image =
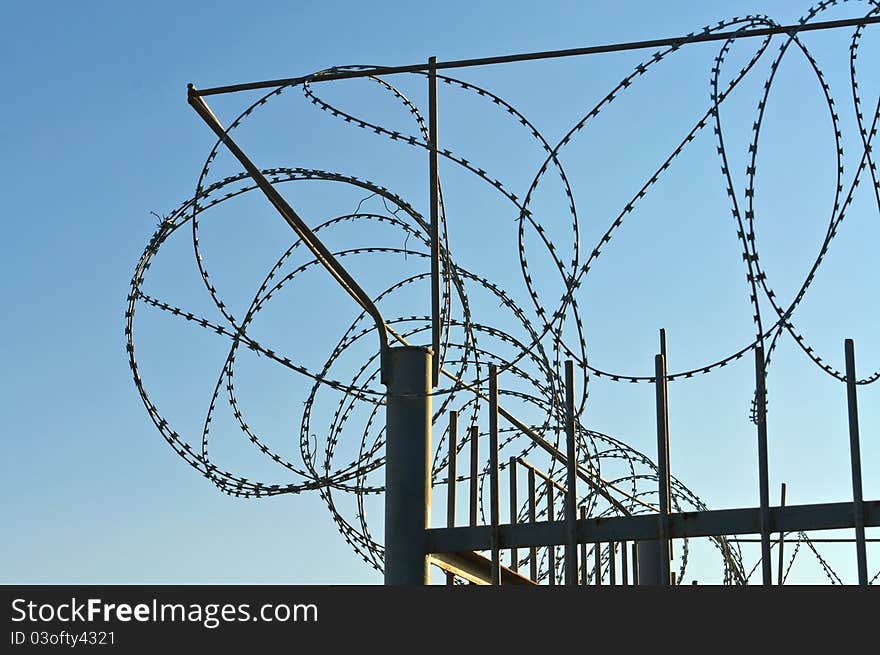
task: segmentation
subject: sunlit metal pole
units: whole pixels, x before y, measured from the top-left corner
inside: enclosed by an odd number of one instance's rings
[[[426,548],[426,529],[430,524],[431,410],[431,377],[432,351],[424,347],[409,346],[391,348],[389,354],[389,376],[386,406],[385,585],[425,585],[430,581]]]
[[[457,471],[457,437],[458,415],[457,411],[449,411],[449,441],[448,464],[447,489],[447,527],[455,527],[456,493]],[[446,575],[447,581],[447,585],[454,585],[456,575],[448,571]]]

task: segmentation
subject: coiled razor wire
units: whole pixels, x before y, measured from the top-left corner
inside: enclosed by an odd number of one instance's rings
[[[498,284],[461,266],[450,249],[441,187],[439,209],[441,232],[441,363],[448,375],[434,392],[434,434],[439,435],[433,459],[432,484],[449,485],[447,412],[457,410],[465,427],[479,426],[485,413],[489,363],[499,367],[500,402],[511,401],[544,418],[528,426],[558,450],[565,416],[560,370],[563,359],[574,359],[580,371],[578,414],[585,408],[591,376],[616,382],[653,383],[654,378],[592,367],[576,291],[624,222],[701,130],[712,128],[743,262],[755,329],[755,338],[735,351],[691,369],[668,373],[668,381],[712,373],[765,344],[766,364],[786,333],[822,371],[843,382],[846,376],[826,362],[793,323],[795,311],[807,293],[855,197],[856,187],[870,185],[880,212],[880,184],[872,148],[880,115],[880,97],[872,110],[866,109],[858,82],[857,56],[865,25],[855,28],[849,47],[850,82],[859,135],[859,163],[849,180],[844,176],[842,135],[837,106],[819,64],[795,33],[785,35],[776,55],[769,55],[772,36],[763,38],[744,67],[725,78],[727,57],[735,38],[723,41],[711,68],[709,102],[704,113],[614,218],[594,248],[584,251],[579,241],[579,219],[569,178],[559,156],[580,131],[682,45],[662,48],[645,59],[581,117],[557,144],[551,144],[521,112],[493,92],[466,81],[438,74],[449,88],[484,100],[536,142],[545,155],[525,193],[519,195],[477,163],[446,148],[437,154],[486,184],[510,205],[517,224],[518,255],[523,282],[538,320],[532,320]],[[320,264],[308,256],[290,271],[294,257],[307,249],[296,239],[269,269],[243,316],[234,317],[212,282],[199,242],[199,226],[213,207],[257,189],[245,172],[210,183],[207,178],[220,147],[219,140],[207,157],[193,196],[161,220],[135,268],[125,316],[127,348],[135,384],[155,426],[178,455],[227,495],[252,498],[317,491],[345,540],[368,565],[383,570],[383,546],[368,526],[366,497],[384,492],[384,428],[378,418],[384,404],[378,353],[344,373],[343,357],[373,335],[375,327],[364,311],[355,316],[320,369],[307,367],[294,353],[279,353],[247,332],[255,317],[284,286]],[[836,145],[836,188],[827,231],[810,270],[790,302],[779,299],[761,265],[755,227],[755,187],[758,176],[757,157],[765,110],[779,65],[790,51],[802,55],[818,83],[830,117]],[[139,303],[172,315],[223,337],[230,347],[208,404],[200,440],[179,434],[151,400],[136,360],[134,319]],[[412,272],[374,297],[376,305],[430,278],[428,222],[408,202],[377,182],[332,171],[281,166],[262,171],[273,185],[329,182],[360,190],[365,196],[354,211],[327,220],[313,229],[319,235],[346,225],[384,225],[402,234],[403,244],[336,250],[336,258],[403,257]],[[243,347],[312,382],[300,420],[299,457],[294,461],[275,452],[246,419],[235,390],[236,358]],[[651,459],[620,440],[576,424],[579,461],[632,514],[648,512],[657,501],[657,467]],[[142,288],[152,260],[168,239],[188,226],[199,274],[222,320],[213,321],[147,294]],[[752,126],[745,190],[738,194],[730,169],[721,105],[764,56],[772,58]],[[414,124],[409,135],[366,120],[321,98],[309,82],[276,88],[252,104],[230,125],[230,132],[274,98],[298,88],[315,107],[342,121],[413,148],[429,149],[428,131],[420,109],[384,77],[368,77],[407,110]],[[262,454],[284,469],[287,482],[279,484],[251,480],[217,466],[210,456],[211,426],[219,404],[226,402],[242,433]],[[571,223],[570,242],[563,248],[552,240],[529,206],[547,173],[558,175]],[[543,246],[565,290],[554,306],[534,280],[526,240],[530,234]],[[738,542],[715,537],[724,584],[747,584],[758,566],[747,569]],[[389,331],[408,340],[430,339],[430,315],[385,317]],[[477,290],[495,299],[494,305],[522,331],[518,335],[474,314],[469,298]],[[500,461],[537,453],[536,444],[511,427],[500,429]],[[688,37],[725,30],[778,26],[769,16],[755,15],[717,22]],[[593,518],[619,515],[621,510],[591,488],[579,491],[579,502]],[[672,478],[672,504],[676,511],[706,510],[708,506],[679,480]],[[834,584],[841,581],[804,532],[798,534],[785,573],[786,579],[803,542]],[[325,431],[317,431],[313,412],[320,395],[333,391],[340,396]],[[537,487],[538,519],[562,519],[562,502],[550,517],[545,504],[549,481]],[[480,514],[486,522],[483,488],[490,470],[487,458],[478,474]],[[546,473],[556,484],[564,484],[566,469],[551,457]],[[801,20],[802,25],[840,2],[830,1],[813,6]],[[542,549],[538,580],[551,577],[549,551]],[[677,579],[684,582],[689,550],[684,539]],[[336,447],[341,443],[358,444],[356,458],[343,457]],[[880,14],[879,0],[851,0],[869,6],[865,18]],[[866,386],[880,379],[880,369],[856,382]],[[562,336],[565,323],[574,324],[575,342]],[[554,576],[562,580],[564,558],[556,557]],[[354,516],[340,499],[354,495]],[[760,299],[768,301],[773,315],[762,315]],[[522,503],[517,512],[520,521],[527,520],[528,507]],[[332,71],[363,70],[367,66],[344,66]],[[600,552],[602,567],[609,567],[607,550]],[[463,454],[469,442],[460,438],[457,453]],[[470,474],[457,476],[456,482],[470,481]]]

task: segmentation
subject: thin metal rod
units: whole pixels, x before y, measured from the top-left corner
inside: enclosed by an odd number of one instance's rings
[[[859,585],[867,586],[867,566],[864,511],[861,468],[860,459],[860,438],[859,433],[854,346],[853,339],[845,339],[846,376],[851,463],[856,544]]]
[[[880,17],[871,17],[769,27],[763,28],[731,30],[720,32],[704,32],[684,36],[601,45],[577,48],[450,61],[436,63],[435,68],[439,70],[491,65],[546,59],[599,54],[662,47],[679,47],[683,45],[726,40],[730,38],[747,38],[867,25],[880,22]],[[208,88],[197,92],[203,96],[278,87],[306,82],[317,82],[415,72],[425,72],[429,67],[424,63],[408,65],[372,68],[354,71],[339,71],[331,69],[311,75]]]
[[[660,328],[659,332],[660,342],[660,353],[664,358],[664,370],[668,370],[668,358],[666,332],[665,328]],[[667,443],[666,454],[666,469],[671,479],[670,450],[668,442],[668,425],[669,427],[668,402],[666,408]],[[673,560],[673,541],[671,538],[668,542],[669,560]],[[667,491],[670,505],[668,509],[671,511],[671,489],[668,484]]]
[[[574,416],[574,369],[572,360],[565,360],[565,420],[567,471],[567,492],[565,498],[565,513],[568,535],[568,541],[565,552],[566,585],[571,586],[577,586],[577,522],[576,463],[577,459],[576,450]]]
[[[757,344],[755,351],[756,389],[758,440],[759,485],[761,521],[762,564],[763,584],[768,586],[772,584],[772,574],[770,542],[769,484],[766,411],[765,361],[763,346]]]
[[[517,523],[518,515],[517,488],[517,462],[516,457],[511,456],[509,460],[509,510],[510,524],[513,525]],[[518,571],[518,549],[514,546],[510,551],[510,568],[514,571]]]
[[[535,471],[532,467],[527,470],[528,476],[528,517],[530,523],[536,523],[536,480]],[[538,576],[537,547],[531,546],[529,549],[530,575],[530,579],[536,582]]]
[[[428,82],[429,176],[431,271],[432,350],[434,354],[432,374],[432,384],[436,387],[439,381],[441,321],[440,310],[439,198],[438,159],[438,121],[436,56],[429,57]]]
[[[457,473],[456,469],[458,414],[456,411],[449,411],[449,442],[448,465],[447,500],[447,527],[455,527],[456,489]],[[448,571],[446,577],[447,585],[454,585],[456,575]]]
[[[489,364],[489,393],[490,397],[489,418],[489,456],[490,478],[490,507],[491,539],[491,583],[495,586],[500,585],[500,533],[499,529],[500,521],[499,488],[498,437],[498,379],[497,366]]]
[[[470,464],[469,505],[469,522],[472,527],[477,526],[478,522],[478,494],[479,462],[479,427],[473,424],[470,428]]]
[[[670,505],[669,501],[670,489],[670,474],[668,466],[668,438],[666,373],[665,358],[662,354],[657,354],[655,358],[656,417],[657,423],[657,453],[659,504],[659,585],[668,586],[670,581],[669,534],[669,519]]]
[[[189,84],[188,99],[189,103],[241,164],[270,202],[313,254],[317,260],[358,304],[373,318],[379,336],[381,363],[381,382],[387,385],[391,382],[388,376],[388,351],[389,345],[386,325],[379,311],[368,294],[364,291],[308,226],[228,134],[194,86]]]
[[[785,535],[784,531],[780,531],[779,541],[778,564],[778,586],[782,586],[784,577],[784,539]],[[784,507],[786,502],[786,483],[781,483],[780,507]]]
[[[628,562],[627,541],[621,541],[621,565],[622,583],[624,586],[628,585]]]
[[[548,584],[552,586],[556,585],[556,554],[554,544],[548,547],[548,569],[549,577]],[[553,485],[547,485],[547,499],[548,521],[555,521],[554,500],[554,492]]]
[[[586,542],[580,545],[580,559],[581,579],[581,583],[584,587],[588,585],[588,551]],[[587,519],[587,510],[586,506],[581,506],[579,509],[579,514],[581,519]]]
[[[598,542],[594,544],[594,585],[598,586],[602,585],[601,556],[601,544]]]

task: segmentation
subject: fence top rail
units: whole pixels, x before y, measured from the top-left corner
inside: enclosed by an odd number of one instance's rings
[[[418,63],[406,65],[368,68],[357,70],[338,70],[334,68],[304,76],[269,80],[193,90],[196,95],[205,96],[301,84],[305,82],[317,82],[406,73],[419,73],[438,70],[474,67],[528,61],[619,52],[660,47],[670,47],[677,48],[685,45],[723,40],[786,34],[792,37],[801,32],[863,26],[880,22],[880,16],[866,16],[866,17],[810,23],[806,22],[757,28],[712,32],[708,26],[701,32],[682,36],[546,51],[524,53],[469,59]]]

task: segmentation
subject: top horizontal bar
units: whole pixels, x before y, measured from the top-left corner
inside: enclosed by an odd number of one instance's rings
[[[880,23],[880,16],[848,19],[743,30],[736,30],[714,33],[704,32],[678,37],[539,52],[525,53],[472,59],[438,62],[432,67],[438,70],[491,65],[516,62],[597,54],[725,40],[729,38],[745,38],[830,29]],[[277,87],[312,82],[327,81],[414,72],[427,72],[431,67],[427,62],[403,66],[379,67],[355,71],[336,71],[332,69],[327,72],[305,76],[201,89],[196,91],[197,95],[204,96]]]

